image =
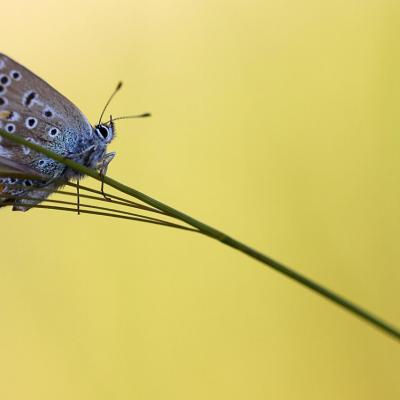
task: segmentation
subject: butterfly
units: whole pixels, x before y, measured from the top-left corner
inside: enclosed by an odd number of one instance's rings
[[[92,126],[82,112],[71,102],[54,88],[33,73],[4,54],[0,54],[0,128],[10,133],[21,136],[27,140],[40,145],[80,164],[103,171],[116,154],[113,152],[107,153],[107,147],[115,135],[115,127],[112,119],[106,123],[101,123],[101,119],[107,106],[114,95],[121,88],[121,82],[108,101],[98,124]],[[66,166],[30,149],[0,137],[0,207],[11,204],[14,210],[25,211],[44,200],[53,192],[70,180],[82,177],[79,173]],[[116,119],[150,116],[146,113],[139,116],[124,117]]]

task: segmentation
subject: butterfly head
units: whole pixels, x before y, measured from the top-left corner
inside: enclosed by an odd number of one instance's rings
[[[110,123],[101,123],[94,126],[94,133],[96,138],[103,144],[109,144],[113,139],[115,134],[115,130],[114,125],[112,121],[108,122]]]

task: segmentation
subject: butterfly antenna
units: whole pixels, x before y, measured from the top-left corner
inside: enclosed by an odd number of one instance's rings
[[[114,91],[111,95],[106,103],[104,108],[101,114],[99,119],[99,123],[97,124],[101,124],[101,121],[104,114],[113,98],[116,94],[121,88],[122,86],[122,82],[120,81],[117,85]]]
[[[151,115],[151,113],[144,113],[142,114],[126,116],[119,117],[111,119],[106,123],[110,123],[119,120],[125,119],[140,118],[150,117]]]

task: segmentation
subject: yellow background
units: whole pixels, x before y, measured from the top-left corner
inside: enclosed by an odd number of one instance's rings
[[[400,325],[400,217],[400,83],[400,2],[390,0],[172,1],[71,1],[66,2],[44,1],[1,2],[2,51],[28,67],[64,93],[95,123],[108,95],[120,78],[126,84],[110,108],[114,116],[151,111],[152,119],[118,122],[118,135],[110,148],[118,152],[108,174],[215,226],[297,269],[394,323]],[[194,234],[127,221],[39,210],[16,214],[1,209],[0,324],[0,398],[5,400],[90,399],[363,399],[400,399],[400,344],[325,300],[254,261],[214,241]]]

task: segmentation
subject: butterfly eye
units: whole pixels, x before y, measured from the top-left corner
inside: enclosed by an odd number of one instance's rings
[[[105,141],[109,141],[111,138],[112,134],[106,126],[102,125],[98,125],[95,130],[97,134],[101,139]]]

